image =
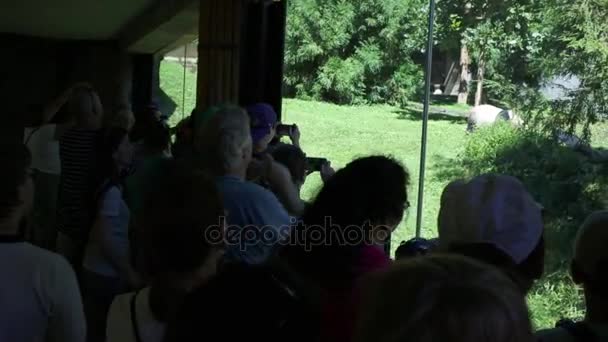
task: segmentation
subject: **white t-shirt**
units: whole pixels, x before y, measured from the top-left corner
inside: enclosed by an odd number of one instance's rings
[[[136,292],[129,293],[117,296],[114,300],[109,311],[107,323],[106,338],[108,342],[137,342],[131,317],[131,301]],[[165,323],[158,321],[151,312],[149,298],[150,288],[146,287],[137,294],[135,306],[136,310],[136,316],[139,334],[142,342],[161,342],[164,338],[166,326]]]
[[[94,226],[90,234],[88,243],[87,243],[83,265],[88,270],[109,277],[120,277],[119,269],[114,266],[116,262],[129,263],[129,238],[128,234],[130,215],[129,209],[123,198],[121,189],[116,186],[112,186],[103,194]],[[107,226],[102,225],[103,221],[107,223]]]
[[[61,167],[59,141],[56,138],[56,134],[57,124],[47,124],[39,127],[26,128],[24,132],[24,140],[32,156],[32,168],[48,174],[59,175],[61,174]]]
[[[64,258],[56,254],[18,240],[10,241],[4,237],[0,239],[0,342],[84,342],[86,337],[86,325],[80,293],[75,275],[72,268]]]

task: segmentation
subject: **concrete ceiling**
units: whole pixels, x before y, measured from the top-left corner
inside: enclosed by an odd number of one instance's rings
[[[112,38],[117,34],[131,21],[152,5],[156,0],[0,0],[0,33],[9,33],[50,38],[86,40],[103,40]]]

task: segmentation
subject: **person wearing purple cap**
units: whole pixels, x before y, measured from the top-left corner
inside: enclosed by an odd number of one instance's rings
[[[292,176],[287,168],[283,165],[275,161],[268,152],[270,142],[274,139],[278,122],[276,113],[270,104],[259,103],[246,108],[250,121],[251,136],[253,149],[252,153],[253,159],[248,170],[248,179],[252,180],[272,190],[289,213],[294,216],[300,216],[303,212],[305,207],[305,203],[300,197],[298,187],[291,181]],[[295,146],[299,146],[299,130],[296,128],[290,136]]]
[[[277,128],[280,123],[277,118],[277,114],[271,105],[264,103],[257,103],[246,108],[248,114],[250,118],[251,132],[254,150],[254,155],[260,154],[267,151],[271,142],[277,135]],[[299,143],[300,133],[297,125],[293,125],[293,129],[290,130],[289,136],[292,142],[292,145],[299,147]]]
[[[251,133],[254,151],[254,154],[266,152],[268,146],[276,134],[277,119],[277,115],[272,106],[264,103],[259,103],[246,108],[248,114],[250,118]]]

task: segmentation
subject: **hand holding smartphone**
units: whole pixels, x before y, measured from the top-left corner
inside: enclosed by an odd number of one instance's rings
[[[306,160],[307,160],[308,168],[309,172],[320,172],[324,164],[329,164],[329,161],[325,158],[321,158],[307,157]]]
[[[291,136],[293,132],[294,128],[295,125],[291,125],[279,124],[276,128],[276,135],[280,137],[289,136]]]

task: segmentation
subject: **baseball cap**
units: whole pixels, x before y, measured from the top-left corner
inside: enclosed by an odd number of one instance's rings
[[[275,111],[271,105],[264,103],[260,103],[252,105],[246,108],[248,114],[250,118],[252,139],[255,144],[257,142],[270,133],[271,129],[277,121],[277,115]]]
[[[481,243],[493,245],[508,255],[518,264],[524,261],[534,250],[542,237],[543,229],[542,206],[534,200],[519,180],[511,176],[491,174],[486,174],[474,178],[467,182],[460,180],[450,183],[444,190],[442,195],[440,212],[438,218],[439,242],[444,247],[448,247],[453,244],[462,244]]]
[[[600,265],[608,265],[608,211],[604,210],[595,212],[589,215],[578,231],[575,241],[574,252],[574,260],[578,267],[587,275],[596,275],[601,272]]]

